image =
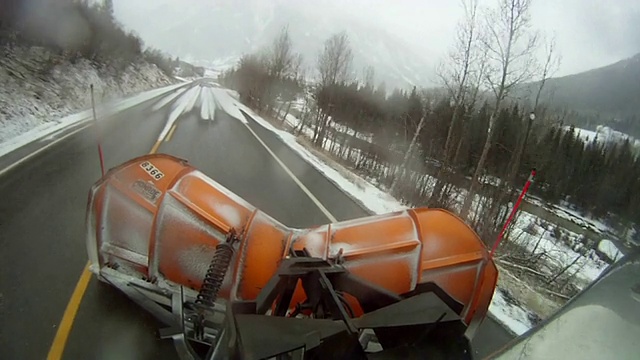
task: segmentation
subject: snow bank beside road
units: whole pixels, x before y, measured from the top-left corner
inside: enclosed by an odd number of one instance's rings
[[[154,65],[143,62],[132,63],[126,68],[118,72],[109,68],[98,68],[92,63],[86,60],[81,60],[75,63],[65,62],[53,64],[51,53],[44,49],[36,47],[28,48],[15,47],[9,55],[0,61],[0,137],[0,145],[32,130],[50,128],[66,123],[62,118],[83,109],[88,109],[91,104],[89,86],[93,83],[97,105],[104,104],[137,92],[168,85],[176,81],[167,76]]]
[[[20,147],[42,138],[52,135],[70,126],[93,120],[92,115],[92,110],[88,109],[56,120],[51,120],[0,143],[0,157]],[[131,107],[151,99],[164,93],[169,92],[183,85],[184,84],[176,84],[161,88],[147,91],[125,99],[117,100],[113,100],[99,106],[96,111],[98,119],[104,118],[124,109]],[[2,129],[0,126],[0,134]]]
[[[349,174],[353,177],[350,179],[346,177],[340,172],[335,169],[338,165],[334,164],[329,165],[313,154],[304,146],[298,143],[295,136],[285,131],[277,129],[250,109],[244,105],[236,102],[236,106],[247,113],[262,126],[277,134],[287,145],[295,151],[310,164],[323,174],[331,181],[358,201],[365,207],[374,213],[379,214],[383,214],[395,211],[406,209],[406,207],[393,197],[387,193],[381,190],[355,174]]]

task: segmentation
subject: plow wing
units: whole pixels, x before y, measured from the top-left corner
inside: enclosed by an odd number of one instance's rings
[[[242,313],[281,315],[339,320],[340,309],[345,310],[347,334],[373,328],[384,349],[399,346],[399,340],[385,332],[385,328],[417,325],[397,320],[407,315],[396,314],[386,319],[395,318],[400,324],[385,323],[384,311],[395,303],[412,299],[416,306],[428,306],[445,309],[427,323],[437,323],[455,319],[457,333],[466,331],[468,338],[485,316],[497,281],[497,270],[479,237],[459,218],[443,210],[422,208],[324,225],[309,229],[294,229],[286,226],[251,205],[182,160],[167,155],[157,154],[137,158],[109,171],[90,191],[87,215],[87,247],[92,271],[102,280],[115,286],[174,330],[161,333],[164,337],[175,339],[180,355],[185,358],[197,357],[187,340],[209,345],[211,349],[205,356],[222,356],[215,345],[229,327],[224,321],[239,315],[228,309],[243,308]],[[315,282],[324,285],[317,288],[337,294],[338,306],[330,310],[331,297],[315,296]],[[437,304],[415,298],[432,293]],[[303,343],[307,351],[318,345]],[[285,351],[279,348],[265,356]],[[232,304],[254,304],[234,308]],[[251,335],[243,334],[247,345]],[[317,297],[317,302],[309,304],[309,300]]]

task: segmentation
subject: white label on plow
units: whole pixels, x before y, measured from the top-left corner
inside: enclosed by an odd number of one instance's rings
[[[147,161],[140,163],[140,166],[155,180],[160,180],[164,175],[160,170],[151,163]]]

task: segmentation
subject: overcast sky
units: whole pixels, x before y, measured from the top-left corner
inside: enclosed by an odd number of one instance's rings
[[[542,32],[549,35],[555,34],[558,47],[562,57],[561,67],[556,76],[579,72],[606,65],[631,56],[640,53],[640,0],[532,0],[532,18],[533,26]],[[288,4],[310,12],[320,17],[333,17],[339,13],[354,17],[362,22],[381,27],[402,38],[419,53],[425,55],[432,64],[438,63],[445,55],[454,38],[455,26],[462,16],[462,11],[458,0],[117,0],[115,6],[118,13],[118,2],[127,1],[134,1],[143,8],[147,6],[155,6],[162,1],[184,6],[190,3],[209,4],[232,3],[236,6],[254,7],[257,12],[278,2]],[[495,4],[500,0],[479,0],[481,9]],[[206,6],[196,8],[206,10]]]
[[[582,71],[612,63],[640,52],[640,0],[533,0],[532,13],[532,20],[535,27],[548,34],[555,33],[562,60],[561,68],[557,75],[564,75]],[[381,23],[389,30],[402,37],[426,54],[430,53],[443,55],[453,39],[455,26],[462,13],[457,0],[351,0],[341,2],[340,7],[365,21]],[[495,4],[497,0],[480,0],[481,5]]]

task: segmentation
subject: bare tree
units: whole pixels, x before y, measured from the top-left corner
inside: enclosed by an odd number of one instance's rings
[[[480,158],[474,172],[469,190],[460,213],[462,218],[466,218],[477,190],[479,179],[483,172],[488,153],[491,146],[497,116],[505,99],[516,85],[524,83],[532,78],[534,71],[535,59],[534,55],[538,42],[538,34],[531,30],[530,8],[532,0],[500,0],[498,7],[488,12],[485,17],[485,30],[486,34],[483,38],[483,45],[487,50],[489,65],[485,78],[487,85],[495,97],[492,111],[489,120],[487,135]]]
[[[325,41],[323,51],[318,55],[317,67],[320,78],[319,89],[329,89],[334,85],[346,82],[350,75],[353,56],[348,37],[345,31],[335,34]],[[330,114],[322,113],[316,121],[316,126],[313,140],[315,144],[322,147],[324,143],[326,130]]]
[[[561,63],[561,57],[557,52],[555,37],[553,37],[545,46],[545,52],[546,54],[544,63],[540,71],[540,79],[538,83],[536,94],[531,112],[534,116],[530,116],[527,120],[524,135],[523,141],[521,141],[514,157],[507,181],[507,183],[512,183],[517,175],[521,165],[521,160],[526,146],[533,122],[534,117],[538,112],[540,99],[548,79],[556,73]]]
[[[280,105],[275,114],[278,118],[285,107],[290,108],[291,101],[293,101],[299,90],[297,84],[297,79],[302,63],[302,55],[294,51],[290,35],[289,34],[288,26],[284,26],[280,32],[266,52],[267,62],[267,72],[270,79],[271,86],[267,89],[267,96],[269,106],[277,98],[281,99]]]
[[[535,85],[531,85],[530,89],[536,89],[536,93],[531,112],[527,119],[524,134],[519,142],[515,151],[509,163],[509,170],[502,185],[503,191],[499,191],[497,195],[497,200],[489,211],[485,209],[488,219],[493,221],[494,226],[500,223],[506,219],[506,211],[502,216],[498,216],[503,205],[510,196],[515,196],[517,190],[515,187],[515,181],[521,166],[522,159],[531,130],[532,125],[536,114],[537,114],[541,95],[547,81],[559,68],[560,60],[555,43],[555,39],[552,39],[546,46],[546,55],[543,65],[538,69],[540,78],[539,82]]]
[[[278,79],[291,74],[294,69],[301,65],[297,63],[299,55],[294,53],[292,46],[292,42],[288,30],[288,26],[284,26],[281,30],[278,36],[276,37],[269,50],[269,73],[273,76]]]
[[[461,111],[464,107],[465,99],[475,87],[470,84],[473,80],[473,76],[483,72],[485,62],[481,57],[487,53],[478,48],[478,31],[477,16],[478,0],[460,0],[464,13],[464,17],[458,25],[455,43],[448,56],[447,63],[441,65],[438,69],[438,76],[447,89],[451,97],[451,103],[453,107],[453,112],[444,147],[443,160],[437,176],[437,182],[430,200],[431,205],[441,202],[441,192],[446,180],[445,175],[448,171],[449,164],[455,152],[452,144],[452,140]]]
[[[344,82],[348,79],[350,73],[353,57],[348,36],[345,31],[335,34],[325,41],[323,50],[319,55],[317,64],[320,77],[320,86],[326,86]]]
[[[408,148],[403,157],[402,162],[399,167],[399,173],[403,174],[410,158],[413,153],[415,148],[417,144],[418,137],[425,124],[426,113],[421,116]],[[396,175],[393,180],[389,190],[392,194],[395,191],[401,176]]]

